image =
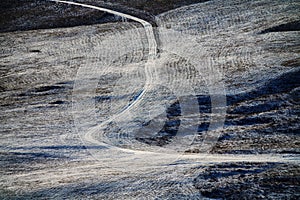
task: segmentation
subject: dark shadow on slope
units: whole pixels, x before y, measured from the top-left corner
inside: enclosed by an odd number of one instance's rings
[[[65,83],[58,83],[53,85],[49,85],[41,86],[30,89],[29,89],[25,92],[20,93],[15,96],[18,96],[22,97],[27,96],[41,96],[57,94],[61,94],[67,91],[68,90],[72,90],[73,88],[73,82],[67,82]]]
[[[19,172],[23,172],[30,171],[34,169],[39,166],[36,164],[43,163],[49,163],[60,162],[60,161],[69,159],[70,158],[61,154],[63,153],[59,153],[51,152],[52,153],[39,151],[40,152],[19,152],[13,151],[15,152],[2,152],[0,153],[0,157],[1,169],[3,173],[7,173],[9,174]]]
[[[13,163],[14,164],[28,162],[36,161],[42,159],[50,159],[65,158],[60,155],[56,155],[48,153],[42,152],[8,152],[6,153],[1,153],[2,161],[3,162]]]
[[[300,67],[298,67],[280,75],[268,81],[262,86],[254,90],[247,93],[243,93],[232,95],[228,95],[227,98],[227,103],[228,105],[232,105],[241,102],[257,98],[262,96],[266,96],[268,95],[286,93],[294,89],[295,88],[300,87],[300,83],[299,79],[300,77]]]
[[[145,198],[168,199],[193,199],[196,195],[199,197],[199,193],[181,189],[183,188],[181,187],[189,184],[186,179],[178,180],[168,180],[168,178],[162,180],[160,172],[157,174],[148,174],[145,178],[141,179],[134,176],[126,176],[121,178],[117,180],[109,181],[101,181],[95,182],[94,180],[90,181],[87,178],[83,181],[75,183],[67,183],[67,185],[58,186],[39,190],[32,192],[24,193],[21,197],[22,199],[31,198],[38,199],[43,198],[52,198],[54,195],[56,198],[71,199],[75,198],[83,199],[90,198],[95,199],[99,199],[113,197],[116,199],[119,199],[121,195],[119,194],[125,194],[124,198],[130,198],[130,194],[135,194],[138,200],[141,196]],[[169,192],[165,192],[166,189],[170,190]]]
[[[86,151],[84,150],[95,149],[100,150],[107,149],[107,147],[101,146],[87,146],[75,145],[73,146],[69,145],[59,145],[55,146],[39,146],[19,147],[15,147],[9,148],[5,147],[0,149],[5,149],[5,151],[0,152],[0,161],[2,170],[7,173],[21,171],[29,171],[36,167],[36,164],[41,163],[48,163],[59,162],[63,160],[68,160],[72,159],[73,152]]]
[[[265,124],[273,122],[274,118],[275,117],[270,114],[260,115],[268,112],[273,112],[275,113],[280,111],[280,109],[284,108],[290,105],[288,97],[284,97],[284,94],[288,94],[293,91],[300,86],[299,77],[300,79],[300,68],[296,68],[291,70],[272,79],[268,81],[262,86],[255,89],[247,93],[242,93],[234,95],[227,95],[227,102],[228,106],[232,108],[227,111],[228,115],[226,119],[225,126],[236,125],[244,125]],[[279,95],[275,98],[271,98],[270,95]]]
[[[180,121],[179,117],[181,114],[180,105],[178,101],[177,101],[174,103],[169,107],[168,107],[166,112],[167,114],[167,119],[168,119],[165,123],[163,127],[154,137],[144,138],[135,138],[139,141],[150,145],[161,146],[162,146],[168,143],[169,140],[176,135],[180,125]],[[144,125],[146,126],[149,124],[148,123]]]
[[[298,67],[270,79],[263,85],[249,92],[232,95],[227,95],[228,105],[227,114],[225,124],[225,129],[219,139],[213,151],[215,153],[244,154],[267,153],[282,153],[299,154],[299,143],[297,143],[300,131],[299,123],[297,119],[299,115],[299,92],[300,84],[299,80],[300,76],[300,68]]]
[[[194,185],[200,191],[203,196],[210,198],[240,199],[241,197],[244,199],[259,199],[267,197],[267,199],[271,199],[280,197],[280,199],[296,199],[300,197],[299,187],[300,179],[299,166],[277,163],[226,163],[222,164],[219,164],[206,168],[204,172],[194,179]]]
[[[22,31],[31,30],[42,29],[57,28],[70,27],[84,25],[88,25],[111,22],[116,22],[121,20],[112,15],[93,9],[84,8],[77,6],[73,6],[61,3],[56,3],[48,1],[40,0],[4,0],[1,5],[0,28],[0,32]]]
[[[181,114],[181,110],[179,102],[178,101],[174,103],[166,110],[168,120],[166,121],[164,126],[162,130],[160,130],[158,134],[156,136],[149,138],[136,138],[137,140],[151,145],[162,146],[168,144],[171,140],[177,133],[179,129],[181,120],[180,119]],[[199,135],[208,130],[209,126],[209,113],[211,113],[211,101],[210,96],[206,95],[200,95],[198,96],[197,97],[199,106],[199,110],[198,110],[201,116],[201,119],[199,119],[198,131]]]
[[[88,146],[74,145],[76,146],[68,145],[58,145],[56,146],[37,146],[21,147],[17,147],[11,148],[9,149],[16,150],[31,150],[35,149],[46,150],[76,150],[93,149],[107,149],[107,147],[103,146]]]
[[[83,8],[79,6],[70,5],[41,0],[3,0],[1,5],[0,12],[1,12],[0,21],[0,32],[5,32],[31,30],[55,28],[71,27],[75,26],[96,24],[112,22],[119,22],[123,20],[119,17],[93,9],[87,8]],[[155,15],[183,6],[198,3],[206,2],[209,0],[184,0],[186,1],[176,0],[161,1],[159,0],[150,1],[142,0],[132,0],[126,1],[122,0],[106,1],[100,1],[89,0],[85,1],[76,1],[78,2],[110,9],[127,14],[141,18],[149,22],[154,26],[156,26]]]
[[[293,120],[291,116],[297,111],[291,110],[288,115],[287,113],[280,114],[281,110],[291,105],[288,98],[284,95],[289,93],[300,87],[299,76],[300,78],[300,68],[295,68],[269,80],[263,85],[249,92],[232,95],[227,95],[227,103],[230,108],[227,113],[228,113],[225,123],[225,127],[234,126],[269,125],[261,128],[247,130],[245,133],[251,134],[256,132],[260,134],[282,133],[292,135],[300,131],[300,127],[297,122],[297,120]],[[156,137],[150,138],[136,138],[139,140],[148,144],[162,146],[170,141],[170,139],[176,135],[180,125],[180,105],[176,103],[171,106],[167,111],[169,120],[165,124],[164,129],[162,129]],[[199,110],[200,115],[204,114],[203,117],[199,122],[198,132],[200,136],[207,131],[209,127],[209,113],[211,113],[211,104],[209,95],[204,95],[202,96],[198,96]],[[225,133],[220,137],[219,141],[232,139],[231,133],[230,131]],[[276,122],[281,116],[282,118],[280,123]],[[248,153],[255,153],[250,149]],[[276,98],[270,96],[272,95],[277,95]],[[242,152],[244,153],[249,150],[243,150]]]
[[[187,6],[193,4],[207,2],[211,0],[154,0],[150,0],[152,1],[146,0],[108,0],[102,1],[86,0],[79,0],[79,2],[83,2],[88,4],[88,3],[109,8],[125,13],[140,17],[141,18],[147,20],[152,23],[154,22],[155,24],[155,18],[154,16],[183,6]]]
[[[300,31],[300,21],[293,21],[295,22],[291,22],[284,24],[283,24],[273,27],[266,29],[260,32],[259,34],[264,34],[274,32],[281,32],[296,31]]]

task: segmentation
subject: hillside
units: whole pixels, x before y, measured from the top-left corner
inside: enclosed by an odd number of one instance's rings
[[[1,7],[0,30],[1,51],[0,58],[0,199],[299,199],[300,174],[299,155],[300,147],[299,104],[300,84],[299,80],[300,66],[299,14],[300,4],[295,0],[279,1],[261,0],[257,1],[247,0],[229,1],[213,0],[209,1],[177,0],[131,1],[76,1],[113,10],[136,17],[147,24],[97,10],[74,5],[36,0],[5,1]]]

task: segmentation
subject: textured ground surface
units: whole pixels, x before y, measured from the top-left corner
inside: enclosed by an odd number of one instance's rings
[[[1,18],[0,97],[0,199],[24,198],[83,199],[203,199],[300,199],[300,177],[299,154],[300,149],[299,102],[300,87],[299,76],[299,14],[300,6],[297,1],[210,1],[179,8],[195,1],[128,1],[103,2],[99,1],[85,1],[99,6],[103,5],[137,15],[156,24],[155,32],[159,55],[153,62],[149,63],[147,34],[140,24],[111,15],[89,9],[42,1],[7,1],[2,8],[5,12]],[[211,155],[201,154],[203,145],[209,142],[210,124],[214,124],[213,133],[219,137],[209,148]],[[222,101],[224,93],[226,97],[226,115]],[[182,136],[182,144],[176,140],[176,135]],[[221,125],[215,122],[224,120]],[[190,135],[197,136],[191,140]]]

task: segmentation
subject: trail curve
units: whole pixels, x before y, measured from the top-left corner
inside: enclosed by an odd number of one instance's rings
[[[105,12],[125,18],[132,20],[139,23],[144,27],[148,41],[149,54],[148,55],[148,63],[152,62],[152,60],[154,60],[157,55],[157,43],[155,37],[153,28],[151,24],[151,23],[137,17],[133,16],[106,8],[95,6],[79,3],[69,1],[53,0],[49,0],[54,2],[67,4],[79,6],[94,9]],[[150,77],[150,67],[147,63],[145,66],[145,70],[146,80],[145,87],[143,91],[134,102],[127,107],[126,110],[130,109],[133,105],[140,101],[140,100],[144,94],[147,90],[147,85],[148,87],[151,81]]]

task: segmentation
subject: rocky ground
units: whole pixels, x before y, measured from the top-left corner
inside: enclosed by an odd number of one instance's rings
[[[119,10],[148,20],[154,25],[159,54],[149,69],[145,71],[148,60],[148,43],[144,28],[138,23],[105,13],[90,9],[44,1],[3,1],[0,34],[1,45],[0,66],[0,142],[0,199],[220,199],[300,199],[299,136],[299,62],[299,14],[300,6],[297,1],[175,1],[80,1]],[[211,131],[218,136],[209,150],[209,154],[203,154],[201,149]],[[188,146],[180,145],[174,138],[183,132],[196,135],[196,139],[188,140]],[[221,114],[224,107],[220,98],[213,99],[212,90],[222,97],[222,87],[226,98],[226,115]],[[225,122],[220,125],[213,120],[223,118]],[[150,80],[151,84],[146,90],[144,85]],[[140,102],[133,104],[142,95]],[[84,87],[82,83],[92,84]],[[210,124],[217,124],[212,129]],[[173,149],[164,153],[165,149]]]

